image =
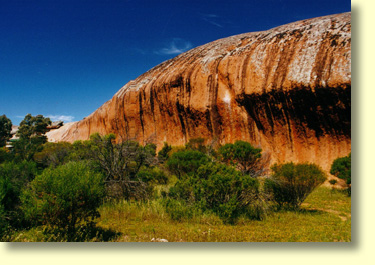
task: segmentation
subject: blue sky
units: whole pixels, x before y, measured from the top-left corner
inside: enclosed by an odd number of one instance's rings
[[[241,33],[264,30],[298,20],[351,11],[351,3],[347,0],[316,0],[312,1],[292,0],[219,0],[215,1],[195,0],[74,0],[47,0],[0,1],[0,115],[5,114],[17,126],[27,113],[34,115],[41,114],[55,120],[75,121],[89,115],[109,99],[125,84],[160,63],[190,49],[218,39]]]

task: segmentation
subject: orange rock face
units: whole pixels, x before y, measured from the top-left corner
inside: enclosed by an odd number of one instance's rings
[[[340,14],[301,21],[285,25],[266,31],[242,34],[215,41],[188,51],[155,67],[120,89],[114,97],[85,119],[72,124],[61,133],[58,140],[69,141],[88,139],[91,134],[97,132],[102,134],[115,133],[122,139],[137,139],[140,143],[153,142],[160,148],[164,142],[174,145],[183,145],[191,138],[203,137],[221,144],[242,140],[247,141],[271,154],[272,162],[314,162],[328,170],[333,160],[338,157],[347,155],[351,148],[351,13]]]

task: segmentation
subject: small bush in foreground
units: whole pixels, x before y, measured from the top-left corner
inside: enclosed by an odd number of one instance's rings
[[[166,211],[172,216],[185,216],[188,212],[186,207],[193,206],[191,207],[200,209],[203,212],[213,212],[223,220],[223,222],[233,224],[242,215],[246,216],[253,219],[261,219],[263,215],[263,209],[258,202],[260,196],[259,191],[259,181],[247,175],[243,175],[232,167],[221,164],[209,163],[200,167],[194,175],[190,175],[178,181],[169,191],[168,197],[181,202],[172,201]],[[176,211],[171,212],[172,208]]]
[[[87,163],[81,162],[71,162],[53,169],[49,168],[45,170],[30,183],[29,189],[25,190],[21,197],[26,218],[30,219],[35,224],[44,224],[61,229],[65,230],[68,236],[68,240],[72,240],[76,230],[77,225],[81,222],[92,222],[99,214],[97,210],[101,203],[104,196],[104,187],[102,175],[91,170]]]
[[[287,163],[285,164],[275,165],[270,168],[273,172],[270,178],[266,179],[264,185],[266,193],[269,193],[273,199],[280,207],[284,206],[297,209],[306,198],[314,189],[325,181],[326,177],[324,173],[317,165],[311,164],[301,164]]]

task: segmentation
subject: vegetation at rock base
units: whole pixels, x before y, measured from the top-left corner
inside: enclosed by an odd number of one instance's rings
[[[324,187],[320,187],[313,191],[301,206],[300,211],[284,211],[270,212],[264,220],[252,220],[242,217],[238,219],[236,225],[224,224],[221,219],[213,214],[191,210],[189,216],[183,216],[179,221],[173,220],[167,212],[160,199],[141,202],[133,202],[125,200],[121,200],[114,202],[105,202],[99,207],[100,216],[97,220],[96,228],[79,227],[76,235],[78,240],[94,242],[100,241],[123,242],[151,242],[152,238],[166,239],[170,242],[351,242],[351,200],[344,192]],[[19,242],[52,241],[65,241],[56,234],[46,233],[43,227],[36,227],[28,230],[21,230],[14,233],[10,240]]]
[[[34,133],[25,141],[20,139],[11,150],[0,148],[0,236],[3,241],[149,241],[153,238],[164,238],[170,241],[350,241],[350,198],[338,191],[321,187],[316,189],[326,177],[317,166],[309,164],[287,164],[273,165],[271,175],[265,170],[266,156],[260,149],[241,141],[215,148],[200,138],[190,140],[185,146],[176,147],[166,144],[158,153],[154,144],[141,145],[133,141],[118,142],[113,134],[103,136],[95,133],[89,140],[71,143],[46,143],[42,134]],[[19,152],[23,149],[29,152],[22,157]],[[343,227],[340,233],[334,232],[337,226]],[[299,223],[298,229],[292,224]],[[31,141],[34,147],[27,146]]]
[[[341,179],[344,179],[349,186],[347,190],[350,197],[351,193],[351,152],[349,155],[345,157],[337,158],[333,163],[330,170],[330,173]]]
[[[192,150],[182,150],[171,155],[166,164],[167,168],[180,179],[187,175],[196,173],[199,167],[209,162],[209,158],[203,153],[198,151]]]
[[[261,149],[253,147],[250,143],[243,141],[237,141],[233,144],[226,144],[220,147],[218,151],[220,157],[223,162],[227,164],[235,166],[239,170],[244,174],[250,175],[254,177],[262,174],[264,170],[263,164],[261,163],[262,151]]]
[[[273,201],[277,203],[280,208],[284,206],[294,208],[298,208],[312,191],[326,180],[326,177],[323,171],[317,166],[313,164],[294,164],[293,162],[284,164],[271,166],[273,172],[271,176],[265,180],[264,187],[265,185],[265,191],[271,195]]]

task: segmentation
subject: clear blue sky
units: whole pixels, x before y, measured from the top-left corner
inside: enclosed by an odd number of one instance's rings
[[[54,120],[77,121],[90,114],[108,100],[125,84],[158,64],[187,50],[218,39],[241,33],[264,30],[298,20],[351,11],[351,4],[350,0],[224,0],[213,1],[199,0],[52,0],[47,1],[39,0],[0,0],[0,115],[5,114],[17,126],[26,114],[50,116]]]

